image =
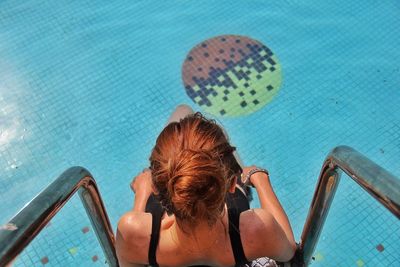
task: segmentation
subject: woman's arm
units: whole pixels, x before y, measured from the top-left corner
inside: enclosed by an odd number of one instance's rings
[[[123,215],[119,221],[116,236],[116,250],[120,266],[125,267],[134,267],[145,266],[145,265],[130,263],[139,259],[144,262],[147,258],[147,250],[143,249],[144,245],[149,243],[147,232],[151,231],[151,214],[144,213],[147,201],[153,191],[151,175],[151,171],[146,168],[143,172],[136,176],[131,183],[131,190],[135,193],[133,210]]]
[[[134,201],[133,211],[144,212],[145,210],[146,204],[149,197],[153,191],[152,181],[151,176],[152,175],[150,170],[146,168],[143,172],[136,176],[131,183],[131,188],[135,194]]]
[[[288,218],[277,197],[276,196],[270,183],[269,176],[262,172],[258,172],[251,175],[250,180],[256,189],[259,197],[261,208],[271,214],[284,233],[288,242],[289,246],[286,254],[287,254],[289,258],[293,255],[296,249],[296,245],[291,227]],[[243,172],[245,174],[255,167],[253,166],[244,168]]]

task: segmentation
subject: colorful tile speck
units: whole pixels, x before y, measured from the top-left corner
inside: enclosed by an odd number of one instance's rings
[[[68,248],[68,252],[72,255],[74,255],[78,252],[78,248],[77,247],[73,247],[69,249]]]
[[[41,263],[44,265],[48,263],[49,261],[48,257],[47,256],[42,258],[41,259]]]
[[[376,247],[376,248],[379,252],[383,252],[384,250],[384,246],[382,244],[378,244]]]
[[[357,266],[359,267],[363,267],[365,264],[363,260],[361,259],[360,259],[356,261]]]

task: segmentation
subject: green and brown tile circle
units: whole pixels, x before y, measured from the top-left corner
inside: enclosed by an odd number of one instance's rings
[[[234,35],[222,35],[207,40],[199,44],[192,49],[187,56],[183,64],[182,75],[185,88],[189,97],[205,111],[218,116],[238,116],[252,113],[260,109],[270,102],[278,92],[282,81],[281,68],[277,58],[268,47],[257,41],[244,36]]]

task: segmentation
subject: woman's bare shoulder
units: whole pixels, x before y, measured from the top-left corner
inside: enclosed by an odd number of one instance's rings
[[[271,213],[263,209],[252,209],[242,213],[240,219],[240,233],[245,253],[248,258],[257,258],[261,256],[267,256],[271,258],[279,257],[282,252],[283,246],[283,241],[285,236],[283,231]]]
[[[118,230],[128,235],[133,235],[138,236],[136,235],[144,234],[143,233],[145,229],[143,228],[148,228],[150,221],[150,225],[151,227],[151,223],[152,217],[150,213],[140,212],[134,211],[130,211],[126,213],[120,218],[120,219],[118,223]]]
[[[241,213],[240,220],[240,227],[241,233],[245,231],[247,235],[251,236],[255,236],[259,235],[263,233],[267,233],[275,228],[276,222],[272,214],[265,210],[255,208],[257,209],[251,209]]]
[[[116,240],[116,246],[118,257],[130,262],[146,262],[151,233],[151,222],[152,218],[151,214],[142,212],[131,211],[124,214],[120,219],[118,223],[117,233]]]

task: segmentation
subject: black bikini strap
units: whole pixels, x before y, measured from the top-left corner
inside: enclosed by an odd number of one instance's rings
[[[229,234],[231,242],[231,245],[233,253],[235,260],[235,266],[241,266],[247,263],[248,263],[248,261],[245,256],[240,236],[239,226],[240,212],[238,212],[238,210],[234,208],[230,208],[229,210],[228,208],[229,226]]]
[[[158,266],[158,264],[156,258],[156,250],[158,245],[160,234],[161,221],[163,213],[163,210],[161,206],[158,201],[157,201],[153,195],[151,195],[146,206],[146,212],[151,212],[152,216],[152,229],[150,242],[149,246],[148,257],[149,265],[152,266]]]

